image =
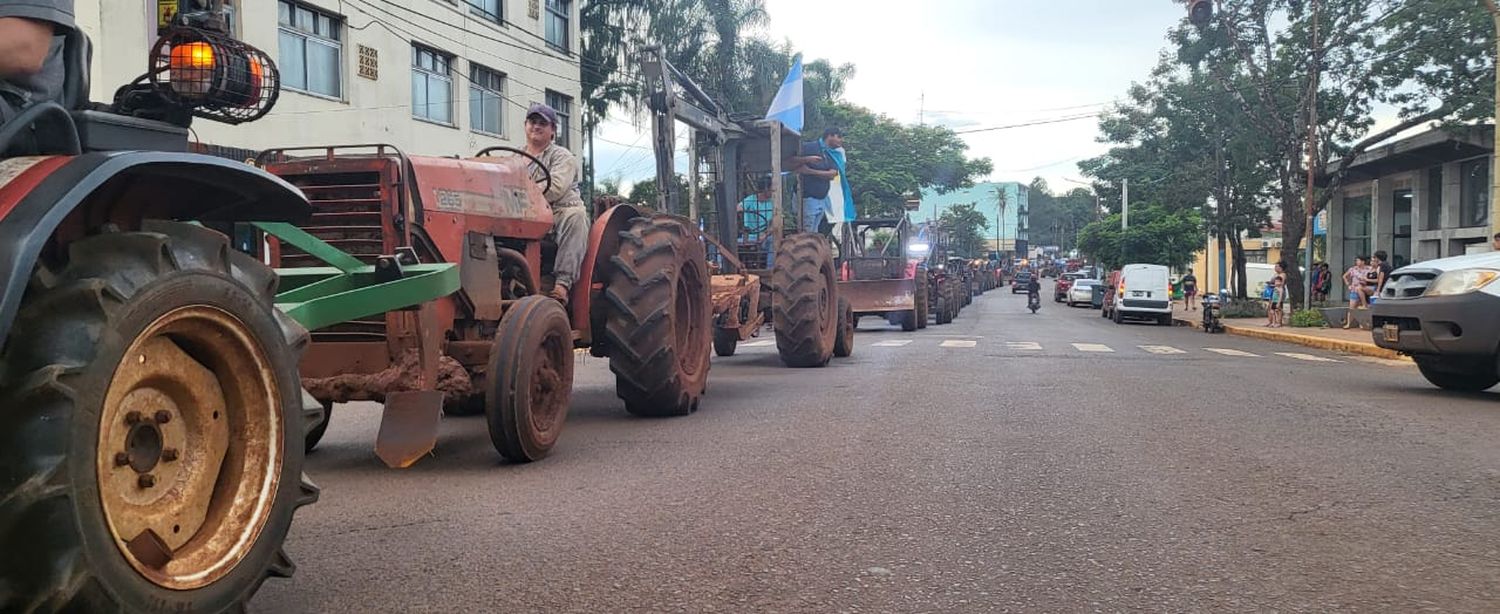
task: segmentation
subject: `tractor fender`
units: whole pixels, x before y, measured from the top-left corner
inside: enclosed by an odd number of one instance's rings
[[[631,221],[646,214],[635,207],[627,204],[620,204],[610,208],[593,221],[589,238],[589,246],[580,269],[579,278],[571,289],[570,304],[571,317],[575,327],[581,333],[579,343],[586,346],[592,344],[592,332],[601,328],[603,324],[603,315],[592,308],[598,295],[602,290],[604,267],[608,266],[611,257],[619,251],[620,233],[629,228]]]
[[[8,334],[40,254],[67,217],[82,207],[92,207],[101,202],[132,201],[150,203],[140,210],[164,219],[204,221],[302,221],[313,211],[300,190],[280,178],[242,162],[199,154],[172,152],[127,151],[90,153],[78,156],[26,160],[19,163],[25,166],[14,173],[0,173],[0,314],[0,346]]]

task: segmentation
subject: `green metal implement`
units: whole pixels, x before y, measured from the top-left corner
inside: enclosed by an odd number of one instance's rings
[[[390,272],[382,272],[374,265],[367,264],[290,224],[275,222],[256,222],[256,227],[330,265],[326,267],[283,268],[276,271],[281,280],[281,291],[276,297],[276,306],[310,331],[339,323],[416,306],[451,294],[460,288],[460,276],[456,263],[401,265],[399,276],[392,278]]]

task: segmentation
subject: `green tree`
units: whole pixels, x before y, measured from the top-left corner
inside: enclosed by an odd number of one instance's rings
[[[978,210],[975,202],[950,206],[939,218],[941,225],[948,230],[951,254],[967,257],[973,257],[984,253],[984,230],[988,228],[987,216]]]
[[[1111,268],[1133,263],[1161,264],[1176,269],[1185,268],[1192,260],[1193,254],[1202,244],[1202,222],[1196,209],[1174,210],[1164,205],[1150,204],[1131,210],[1131,227],[1121,230],[1121,215],[1112,214],[1099,221],[1088,224],[1079,232],[1079,250]]]

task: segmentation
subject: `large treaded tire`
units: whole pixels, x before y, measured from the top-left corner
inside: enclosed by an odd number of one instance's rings
[[[824,367],[832,357],[838,319],[835,269],[830,246],[822,234],[800,233],[787,236],[779,245],[772,274],[773,288],[773,321],[778,351],[784,365],[795,368]]]
[[[1500,382],[1500,375],[1494,358],[1484,359],[1467,359],[1418,356],[1413,358],[1420,372],[1432,385],[1447,390],[1459,392],[1478,392],[1490,389]]]
[[[731,357],[736,353],[739,333],[736,329],[715,328],[713,336],[713,346],[715,354],[721,357]]]
[[[644,217],[633,220],[630,227],[622,232],[619,252],[611,257],[603,294],[605,314],[603,337],[607,345],[611,370],[616,374],[617,392],[631,414],[641,416],[679,416],[695,412],[705,391],[710,362],[712,326],[708,271],[704,246],[682,222],[670,217]]]
[[[294,568],[282,547],[297,508],[317,500],[318,490],[302,472],[307,431],[322,419],[322,406],[301,389],[297,362],[309,338],[305,330],[272,306],[277,279],[272,271],[254,259],[231,250],[225,236],[187,223],[147,222],[144,232],[108,232],[71,243],[68,264],[55,271],[38,266],[0,359],[0,523],[0,611],[174,611],[211,612],[240,611],[268,576],[289,577]],[[145,578],[122,554],[106,518],[96,466],[103,426],[100,422],[108,389],[133,342],[165,316],[185,307],[208,307],[236,318],[247,341],[261,347],[268,368],[255,374],[272,378],[258,384],[275,387],[282,429],[276,449],[282,454],[274,498],[242,558],[217,579],[196,588],[174,591]],[[213,356],[193,356],[201,365]],[[192,356],[192,346],[179,348]]]

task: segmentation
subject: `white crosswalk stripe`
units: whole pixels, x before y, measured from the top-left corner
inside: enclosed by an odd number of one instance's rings
[[[1288,353],[1278,352],[1277,355],[1304,361],[1321,362],[1329,362],[1338,363],[1343,361],[1309,354],[1299,353]]]
[[[1185,351],[1171,346],[1149,345],[1141,345],[1140,348],[1152,354],[1166,355],[1185,354]]]
[[[951,339],[941,342],[940,347],[949,348],[976,348],[977,342],[973,340],[966,340]]]
[[[873,347],[901,347],[912,343],[912,340],[884,340],[886,341],[880,341],[870,345]]]
[[[1072,343],[1073,347],[1079,351],[1086,352],[1109,353],[1114,353],[1113,349],[1106,345],[1090,343]]]
[[[1227,356],[1242,357],[1259,357],[1259,355],[1252,353],[1239,350],[1224,348],[1202,348],[1207,351]]]
[[[762,347],[774,345],[774,340],[758,340],[742,344],[744,348],[745,347]]]
[[[1040,343],[1036,342],[1006,342],[1007,349],[1021,351],[1039,351],[1043,349]]]

